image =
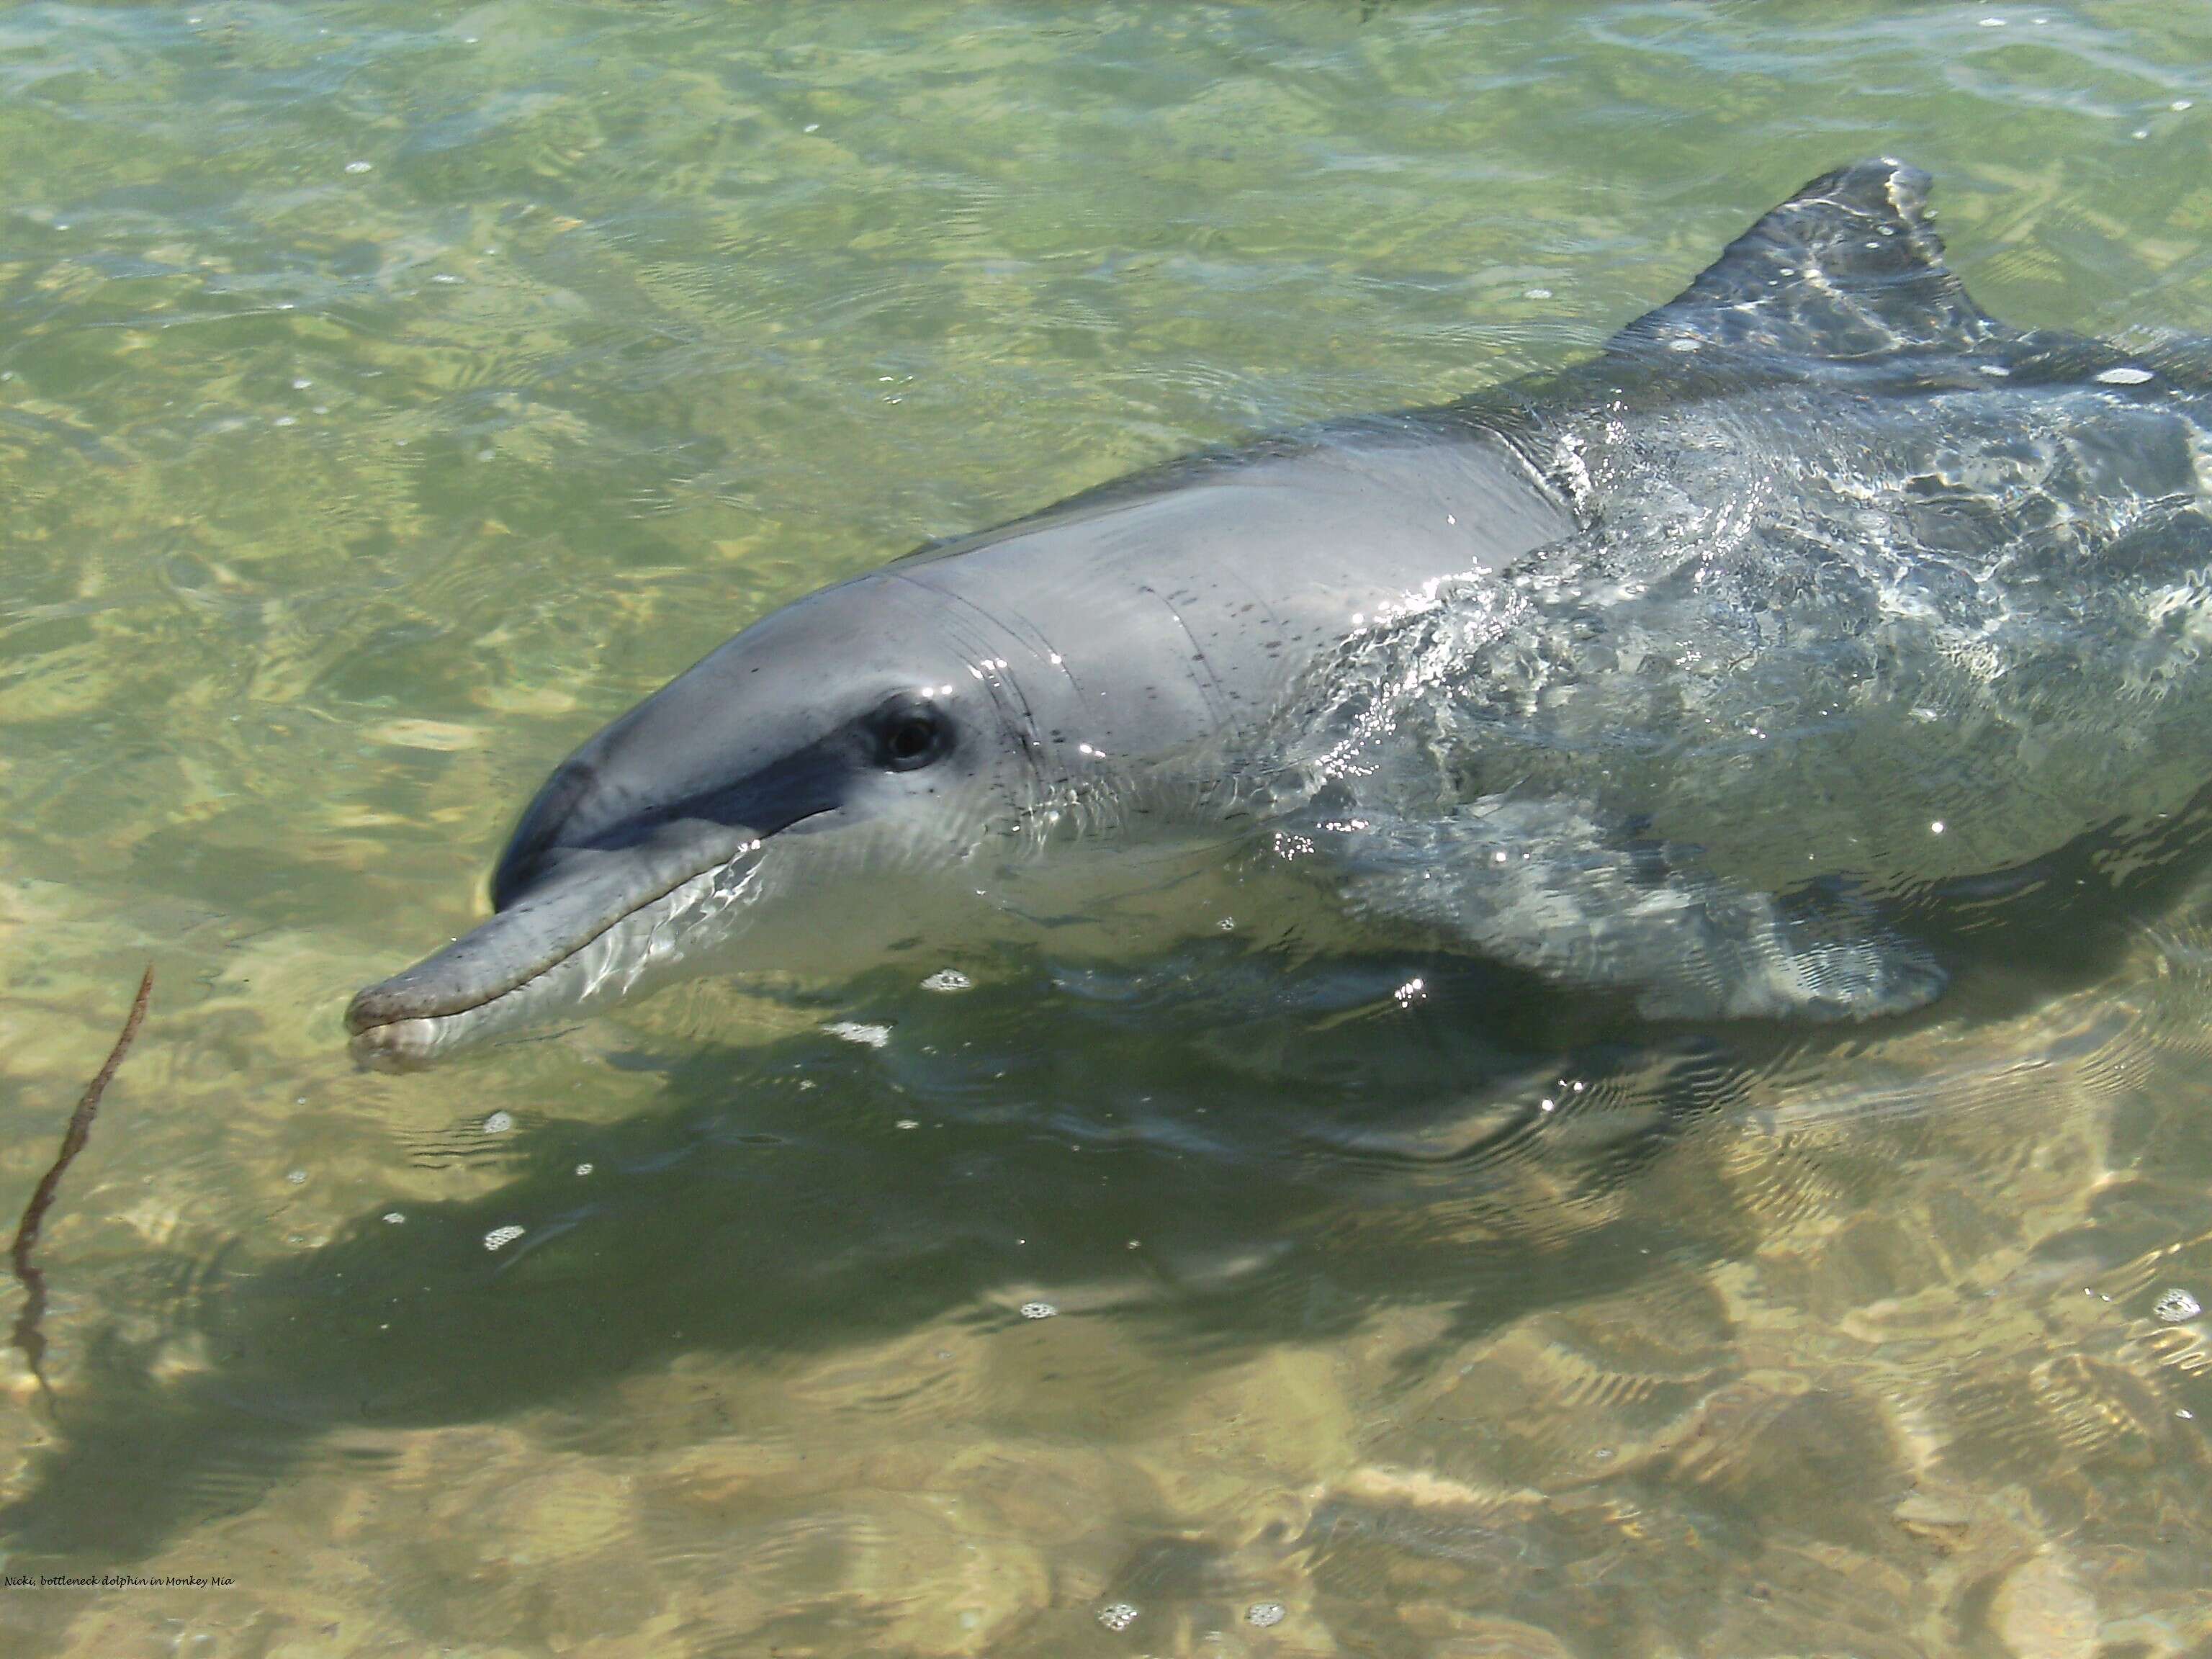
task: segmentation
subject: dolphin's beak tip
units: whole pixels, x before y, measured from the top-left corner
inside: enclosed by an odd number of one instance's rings
[[[359,1021],[356,1017],[362,1000],[358,996],[348,1013],[349,1051],[357,1068],[389,1074],[427,1069],[434,1048],[435,1022],[427,1018],[404,1018],[380,1023]]]
[[[356,994],[346,1008],[343,1018],[348,1034],[356,1038],[406,1018],[404,1011],[392,1006],[395,1000],[392,994],[392,981],[387,978],[364,988]]]
[[[363,988],[349,1001],[343,1018],[351,1057],[362,1069],[388,1073],[416,1070],[427,1066],[435,1044],[436,1021],[409,1012],[404,993],[395,988],[395,980],[386,979]]]

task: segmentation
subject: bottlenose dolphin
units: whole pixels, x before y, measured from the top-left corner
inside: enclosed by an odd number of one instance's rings
[[[1330,424],[1146,471],[814,593],[759,620],[576,750],[529,805],[495,872],[489,920],[412,969],[359,993],[348,1014],[357,1056],[397,1065],[621,997],[680,968],[836,974],[905,952],[920,968],[1024,939],[1051,950],[1128,950],[1230,926],[1300,951],[1381,932],[1623,1002],[1648,1018],[1865,1018],[1921,1007],[1945,988],[1945,960],[1907,925],[1912,895],[2032,860],[2094,831],[2178,812],[2204,781],[2212,360],[2200,343],[2135,349],[1991,319],[1944,266],[1920,172],[1881,159],[1828,173],[1762,218],[1678,298],[1629,325],[1590,361],[1444,406]]]

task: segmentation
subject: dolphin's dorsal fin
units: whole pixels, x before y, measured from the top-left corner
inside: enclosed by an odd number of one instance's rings
[[[1609,351],[1649,360],[1650,353],[1707,348],[1838,362],[1859,361],[1911,353],[1974,353],[2011,337],[2011,331],[1981,312],[1943,262],[1942,244],[1929,221],[1926,173],[1886,157],[1854,163],[1817,179],[1757,222],[1676,299],[1634,321],[1613,337]]]

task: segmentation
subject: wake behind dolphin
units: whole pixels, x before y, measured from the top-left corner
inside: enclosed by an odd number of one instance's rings
[[[356,996],[347,1016],[358,1057],[401,1066],[629,995],[682,970],[843,975],[905,953],[932,965],[1011,944],[1125,954],[1231,925],[1307,951],[1384,935],[1620,1000],[1645,1018],[1868,1018],[1923,1006],[1946,987],[1942,954],[1909,926],[1913,896],[2031,861],[2086,835],[2179,812],[2205,781],[2212,354],[2196,342],[2137,351],[1988,318],[1943,265],[1919,172],[1884,159],[1829,173],[1761,219],[1677,299],[1626,327],[1592,361],[1445,406],[1344,422],[1170,464],[813,594],[758,621],[581,747],[526,811],[494,875],[494,916],[453,945]]]

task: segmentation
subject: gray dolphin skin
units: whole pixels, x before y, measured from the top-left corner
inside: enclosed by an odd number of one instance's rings
[[[1900,921],[1915,893],[2033,860],[2088,833],[2181,812],[2205,781],[2212,353],[2188,341],[2137,349],[2002,324],[1980,312],[1943,265],[1920,173],[1884,159],[1831,173],[1759,221],[1680,297],[1629,325],[1589,362],[1441,407],[1345,422],[1168,465],[814,593],[761,619],[582,745],[529,805],[495,870],[491,918],[456,943],[356,997],[347,1022],[365,1064],[407,1066],[701,971],[822,980],[903,959],[921,973],[1012,947],[1123,957],[1226,928],[1295,954],[1382,939],[1488,962],[1656,1019],[1862,1019],[1921,1007],[1944,990],[1944,962]]]

